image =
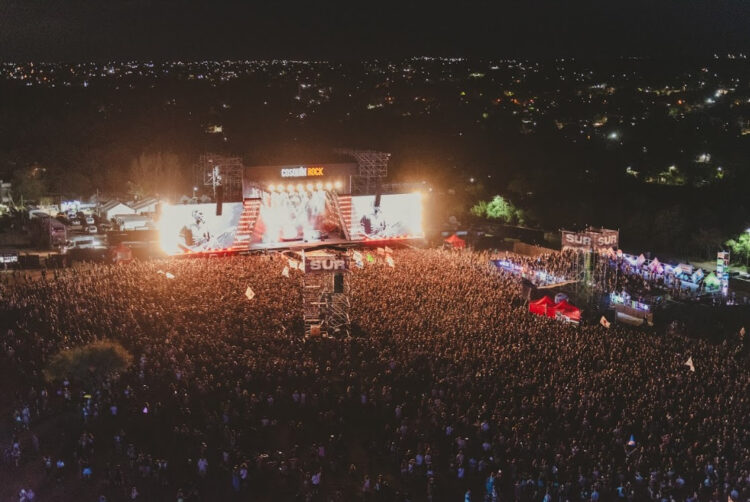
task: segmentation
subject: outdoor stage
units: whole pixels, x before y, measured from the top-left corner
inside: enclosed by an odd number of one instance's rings
[[[168,255],[208,254],[215,255],[282,249],[303,249],[325,245],[339,246],[368,243],[423,239],[422,196],[420,192],[400,193],[352,194],[352,187],[357,171],[357,164],[317,164],[297,166],[265,166],[254,168],[245,168],[242,181],[242,201],[199,204],[165,204],[162,208],[157,224],[161,249]]]

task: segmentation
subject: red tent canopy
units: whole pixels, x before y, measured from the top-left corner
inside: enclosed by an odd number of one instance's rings
[[[548,309],[548,315],[555,318],[558,312],[571,320],[576,321],[580,321],[581,314],[580,309],[571,304],[564,300],[555,305],[550,309]]]
[[[461,249],[465,248],[465,241],[459,237],[455,234],[454,234],[449,237],[445,239],[445,242],[451,244],[453,248],[457,248]]]
[[[541,315],[550,315],[547,313],[553,311],[554,302],[549,296],[545,296],[540,299],[529,303],[529,311],[536,314]]]
[[[129,262],[133,260],[133,253],[131,248],[127,246],[123,243],[121,243],[113,249],[113,258],[116,263],[125,263]]]

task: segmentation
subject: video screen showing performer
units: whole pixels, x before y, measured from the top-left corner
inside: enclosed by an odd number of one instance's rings
[[[417,193],[410,194],[398,194],[384,195],[380,197],[380,204],[376,206],[376,196],[360,196],[352,197],[352,223],[351,234],[353,239],[385,239],[415,237],[423,237],[421,195]]]
[[[242,203],[223,203],[223,215],[216,215],[216,204],[208,204],[172,205],[164,205],[157,226],[159,230],[161,246],[164,251],[169,254],[175,254],[187,252],[199,252],[218,249],[228,249],[234,244],[237,226],[243,209]]]
[[[297,241],[313,242],[327,239],[330,233],[337,231],[340,226],[336,220],[335,213],[330,207],[330,202],[327,198],[324,190],[314,191],[284,192],[272,192],[265,195],[261,201],[259,217],[254,238],[254,242],[271,243]]]

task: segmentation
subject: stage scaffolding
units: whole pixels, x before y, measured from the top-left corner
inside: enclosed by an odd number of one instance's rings
[[[243,166],[241,157],[231,157],[215,154],[204,154],[199,157],[196,169],[200,176],[202,185],[209,188],[215,199],[218,186],[223,186],[223,197],[224,201],[242,201],[242,188]]]
[[[387,168],[391,153],[368,150],[346,149],[342,148],[334,150],[336,153],[354,158],[358,165],[358,174],[352,177],[352,194],[372,194],[378,191],[379,185],[383,179],[387,176]]]
[[[343,254],[327,250],[319,250],[305,254],[305,273],[303,279],[303,314],[305,337],[331,337],[338,338],[347,337],[351,335],[348,258]],[[314,262],[320,265],[317,269],[313,264]]]

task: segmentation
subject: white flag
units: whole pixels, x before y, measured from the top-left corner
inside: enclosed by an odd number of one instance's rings
[[[253,290],[248,286],[246,290],[245,295],[248,299],[248,300],[252,300],[255,296],[255,294]]]
[[[163,270],[159,270],[158,269],[157,274],[163,275],[165,274]]]
[[[600,324],[607,329],[610,328],[611,324],[606,318],[605,316],[602,316],[600,320]]]
[[[288,278],[289,276],[289,269],[286,265],[282,271],[281,275]]]
[[[167,271],[165,275],[167,279],[174,279],[175,277],[174,275],[168,272]]]
[[[360,262],[364,259],[363,258],[362,254],[358,251],[354,251],[352,255],[353,260],[356,262]]]
[[[385,246],[384,250],[386,254],[390,254],[394,251],[392,249],[387,246]]]
[[[385,254],[385,250],[384,248],[378,247],[376,251],[378,255],[383,255]]]
[[[688,366],[691,372],[695,372],[695,368],[693,362],[692,357],[689,357],[689,358],[684,364]]]
[[[388,265],[392,268],[395,268],[395,264],[393,259],[391,256],[387,256],[385,260]]]

